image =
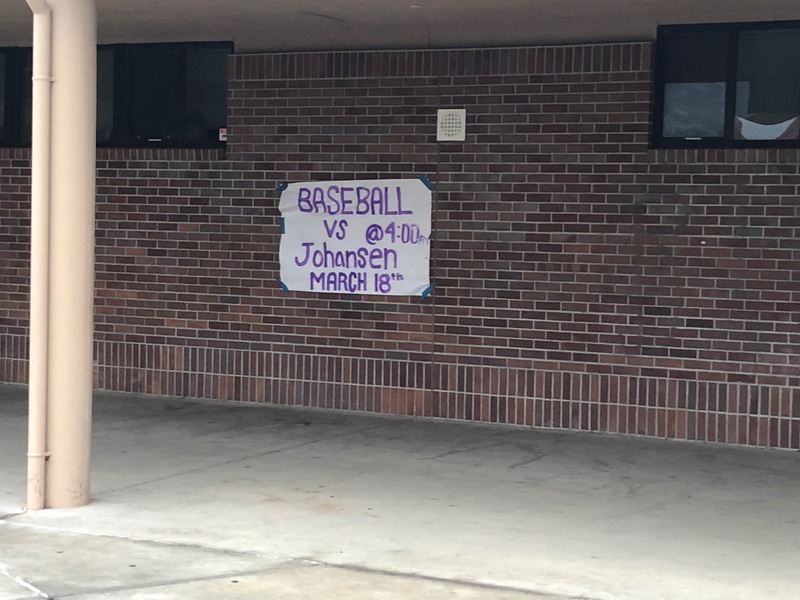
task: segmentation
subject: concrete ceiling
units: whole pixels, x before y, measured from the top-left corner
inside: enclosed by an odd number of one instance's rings
[[[169,0],[98,0],[99,43],[160,41],[213,40],[234,40],[238,52],[270,50],[454,47],[513,45],[585,41],[644,40],[654,38],[656,25],[666,23],[800,19],[800,2],[796,0]],[[25,0],[0,0],[0,46],[30,45],[31,16]]]

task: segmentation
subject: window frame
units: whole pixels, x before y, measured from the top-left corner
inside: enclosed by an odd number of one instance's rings
[[[653,95],[651,133],[651,147],[656,148],[688,149],[747,148],[800,148],[800,139],[776,140],[758,140],[736,139],[734,135],[734,123],[736,115],[736,102],[738,67],[739,35],[743,32],[788,29],[800,29],[800,20],[768,21],[729,23],[662,25],[658,26],[653,63]],[[727,56],[725,80],[726,85],[724,127],[723,137],[710,137],[695,139],[663,136],[666,85],[668,81],[667,65],[668,55],[667,49],[670,36],[684,33],[707,34],[725,33],[727,37]],[[800,78],[796,83],[800,87]]]

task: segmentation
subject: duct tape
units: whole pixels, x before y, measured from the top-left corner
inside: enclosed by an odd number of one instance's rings
[[[279,221],[280,234],[285,234],[286,232],[285,218],[280,216]]]
[[[434,188],[433,184],[425,175],[421,175],[419,178],[423,183],[427,187],[433,192]]]
[[[285,292],[289,292],[290,291],[287,285],[279,279],[276,280],[281,289]]]
[[[287,189],[289,184],[285,182],[280,184],[276,188],[278,192],[281,193]]]
[[[422,292],[421,297],[421,298],[425,298],[431,294],[434,290],[434,286],[431,284]]]

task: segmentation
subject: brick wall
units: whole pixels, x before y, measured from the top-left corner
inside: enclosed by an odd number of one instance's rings
[[[650,44],[631,43],[519,49],[241,55],[232,59],[228,150],[224,151],[113,150],[98,153],[96,384],[104,389],[315,406],[800,449],[800,150],[649,151]],[[282,292],[278,285],[278,183],[292,181],[418,176],[422,173],[436,183],[431,268],[437,291],[425,300]],[[24,382],[26,365],[28,246],[28,152],[7,149],[0,154],[0,332],[0,379]],[[436,107],[467,108],[468,141],[438,145],[434,142]]]

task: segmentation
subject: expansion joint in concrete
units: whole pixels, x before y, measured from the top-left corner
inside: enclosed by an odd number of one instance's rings
[[[521,595],[527,595],[538,600],[597,600],[599,599],[586,596],[562,595],[543,592],[519,587],[499,585],[474,581],[458,578],[449,578],[424,575],[416,573],[376,569],[354,565],[331,563],[316,560],[312,558],[301,558],[296,559],[315,565],[355,572],[390,577],[457,585],[469,588],[501,592],[509,592]]]

